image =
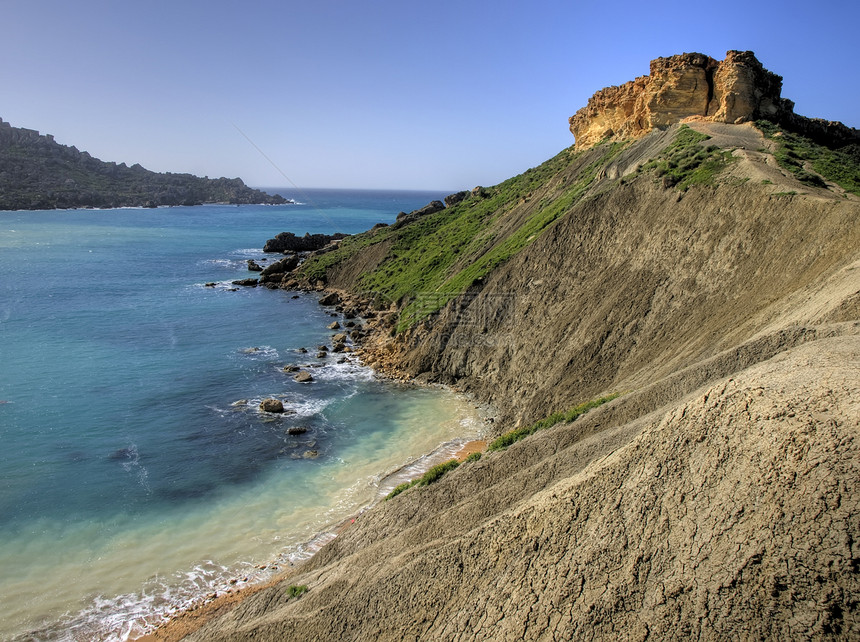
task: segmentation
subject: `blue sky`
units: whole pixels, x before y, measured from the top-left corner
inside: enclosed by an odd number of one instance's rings
[[[721,59],[728,49],[752,49],[767,68],[784,77],[783,96],[795,100],[797,113],[860,125],[857,28],[860,23],[860,3],[844,1],[751,3],[550,1],[510,2],[375,0],[356,1],[182,0],[0,0],[0,117],[14,125],[36,129],[105,160],[141,164],[149,169],[241,178],[255,186],[346,187],[456,190],[497,183],[545,160],[574,142],[566,121],[596,90],[647,74],[650,59],[694,50]]]

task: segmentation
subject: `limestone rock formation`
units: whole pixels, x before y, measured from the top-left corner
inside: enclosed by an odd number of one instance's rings
[[[413,211],[409,213],[401,212],[397,215],[396,220],[392,227],[398,229],[421,218],[445,209],[445,204],[441,201],[435,200],[427,205],[419,209]]]
[[[450,207],[464,200],[470,196],[470,191],[461,191],[456,193],[451,194],[445,197],[444,202],[446,207]]]
[[[693,116],[716,122],[741,123],[759,118],[780,120],[793,114],[793,103],[780,97],[782,78],[766,70],[751,51],[728,51],[724,60],[718,61],[701,53],[686,53],[650,61],[650,75],[637,78],[622,85],[605,88],[597,92],[569,121],[578,149],[586,148],[604,139],[638,138],[656,128],[662,128]]]

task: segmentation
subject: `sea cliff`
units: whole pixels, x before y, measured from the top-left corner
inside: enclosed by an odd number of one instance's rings
[[[748,116],[731,119],[728,85],[713,80],[714,120],[710,100],[693,113],[651,102],[651,127],[633,113],[605,130],[609,90],[577,122],[577,144],[538,167],[493,187],[480,187],[389,226],[347,238],[285,273],[276,287],[327,289],[373,315],[363,338],[364,359],[385,373],[454,386],[499,409],[495,434],[508,437],[429,485],[412,487],[365,514],[298,570],[236,603],[217,603],[158,632],[158,639],[230,640],[507,640],[697,638],[857,638],[860,575],[860,177],[856,131],[837,123],[824,128],[842,134],[815,138],[785,114],[776,75],[755,67],[749,76],[712,66],[709,57],[698,54],[656,67],[678,94],[698,68],[718,78],[748,78],[760,100]],[[621,93],[645,105],[649,83],[636,81]],[[587,401],[618,395],[581,416],[568,411]]]

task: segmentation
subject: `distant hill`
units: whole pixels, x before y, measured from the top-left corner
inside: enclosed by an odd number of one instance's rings
[[[239,178],[203,178],[188,174],[158,173],[147,170],[138,164],[129,167],[124,163],[104,162],[75,147],[58,144],[51,135],[40,135],[38,131],[14,127],[0,119],[0,210],[19,210],[100,207],[154,207],[164,205],[194,205],[207,203],[254,204],[283,204],[291,202],[281,197],[250,188]]]

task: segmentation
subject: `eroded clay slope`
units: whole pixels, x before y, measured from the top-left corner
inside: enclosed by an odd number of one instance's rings
[[[860,553],[856,539],[860,526],[860,339],[851,323],[837,336],[810,342],[704,388],[657,412],[570,443],[577,423],[549,430],[452,472],[435,486],[410,491],[364,517],[298,575],[245,601],[231,613],[196,633],[195,640],[522,640],[687,638],[718,639],[737,637],[788,639],[818,634],[850,639],[860,634],[856,619],[860,580]],[[286,584],[306,584],[310,591],[299,599],[287,600]],[[601,423],[599,411],[590,421]]]
[[[751,179],[756,163],[792,185],[764,160],[739,159],[717,188],[666,189],[648,175],[616,180],[651,139],[646,137],[626,150],[595,185],[592,192],[507,263],[496,269],[481,285],[425,323],[386,341],[391,360],[412,376],[452,384],[498,406],[503,420],[531,422],[605,393],[631,391],[757,336],[798,324],[812,327],[860,289],[860,271],[842,273],[843,287],[824,296],[815,312],[800,316],[788,314],[797,307],[787,297],[800,290],[819,291],[830,278],[860,259],[860,208],[857,201],[814,188],[791,195],[771,180]],[[785,322],[772,326],[772,321],[782,316]]]

